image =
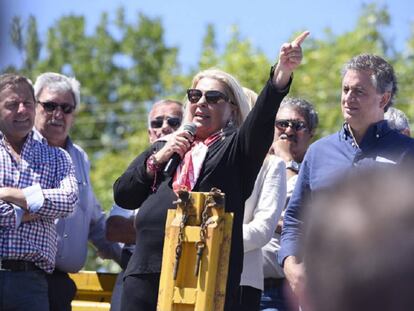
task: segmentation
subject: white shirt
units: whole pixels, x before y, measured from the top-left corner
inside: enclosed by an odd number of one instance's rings
[[[280,248],[280,234],[275,232],[274,233],[271,239],[262,249],[263,259],[264,263],[263,264],[263,268],[264,278],[285,278],[284,274],[283,269],[278,263],[277,256],[278,256],[278,252]],[[287,199],[285,207],[282,212],[282,220],[284,214],[287,203],[293,192],[297,179],[298,175],[293,175],[287,182],[287,195],[286,199]]]
[[[243,272],[242,272],[240,285],[244,285],[263,290],[263,281],[264,277],[263,272],[263,264],[262,247],[269,242],[276,228],[280,216],[285,205],[286,197],[286,171],[284,161],[275,155],[268,155],[265,159],[255,182],[254,188],[250,197],[246,200],[243,227],[244,255]]]

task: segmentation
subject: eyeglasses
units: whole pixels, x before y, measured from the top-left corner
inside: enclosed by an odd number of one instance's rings
[[[211,104],[215,104],[221,99],[222,99],[226,101],[230,101],[229,100],[228,96],[221,92],[216,90],[209,90],[203,93],[207,103]],[[193,104],[195,104],[199,102],[203,95],[202,91],[198,89],[188,89],[187,92],[187,96],[189,101]]]
[[[284,130],[290,127],[296,131],[301,131],[307,129],[306,123],[304,121],[294,120],[276,120],[275,122],[275,126],[280,130]]]
[[[46,112],[53,113],[59,106],[64,114],[68,114],[72,113],[75,109],[76,108],[72,105],[67,103],[60,104],[55,102],[50,101],[46,102],[42,102],[38,101],[38,103],[40,103],[42,105]]]
[[[168,125],[173,128],[176,128],[181,125],[181,119],[176,117],[169,117],[165,118],[157,118],[153,120],[150,121],[150,127],[153,128],[161,128],[163,125],[164,120],[166,120]]]

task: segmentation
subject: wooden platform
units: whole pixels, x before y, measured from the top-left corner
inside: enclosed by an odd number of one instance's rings
[[[74,281],[77,287],[77,292],[75,298],[72,302],[72,311],[90,311],[94,310],[99,311],[109,310],[112,293],[113,288],[115,284],[117,275],[116,273],[103,273],[91,271],[80,271],[79,273],[73,274],[69,274]]]

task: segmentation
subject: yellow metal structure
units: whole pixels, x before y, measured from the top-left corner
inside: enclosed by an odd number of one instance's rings
[[[69,275],[76,284],[77,290],[75,298],[72,302],[72,311],[108,311],[110,308],[110,303],[113,289],[116,280],[117,274],[113,273],[101,273],[93,271],[80,271],[80,272]]]
[[[177,208],[168,210],[166,225],[161,275],[157,311],[223,311],[224,304],[232,230],[233,218],[232,213],[225,213],[224,206],[224,194],[214,188],[209,192],[188,192],[184,189],[178,193],[179,198],[175,203]],[[196,268],[198,261],[200,269]]]

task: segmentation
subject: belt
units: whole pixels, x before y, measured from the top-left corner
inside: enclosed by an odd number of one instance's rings
[[[40,268],[36,266],[33,262],[21,260],[16,260],[0,259],[0,271],[32,271],[41,270]]]
[[[270,288],[283,286],[283,284],[285,280],[284,278],[265,278],[264,281],[264,287],[266,288]]]

